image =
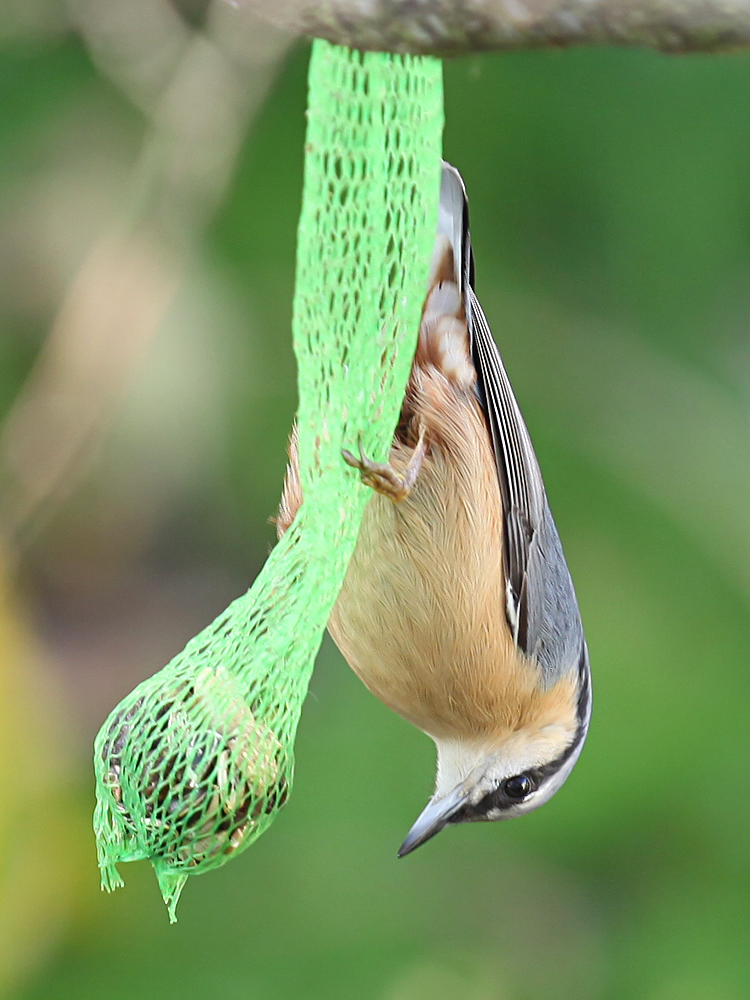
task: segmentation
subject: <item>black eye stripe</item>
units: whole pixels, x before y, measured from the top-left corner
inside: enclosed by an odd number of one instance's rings
[[[578,666],[579,684],[576,731],[570,743],[557,758],[541,766],[529,768],[521,774],[506,778],[484,796],[476,805],[467,807],[448,822],[452,823],[490,818],[497,819],[516,814],[515,809],[523,806],[530,809],[539,803],[540,797],[537,792],[544,796],[546,784],[564,767],[573,755],[577,755],[587,734],[591,708],[591,690],[588,671],[588,652],[583,643]],[[523,779],[531,781],[531,788],[523,795],[508,794],[507,782]],[[510,788],[520,793],[523,789],[519,786]]]

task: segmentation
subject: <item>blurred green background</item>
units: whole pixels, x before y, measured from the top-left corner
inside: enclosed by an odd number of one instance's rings
[[[241,7],[192,0],[0,0],[0,468],[4,582],[0,621],[0,996],[23,1000],[214,1000],[568,1000],[736,1000],[750,996],[750,718],[750,55],[673,57],[615,49],[483,56],[447,63],[445,156],[463,171],[471,199],[478,287],[536,445],[584,614],[595,680],[594,720],[586,750],[564,791],[523,821],[452,828],[400,863],[394,853],[431,791],[434,752],[428,740],[379,704],[356,680],[328,640],[323,646],[300,728],[295,794],[271,831],[239,860],[186,886],[177,926],[170,927],[148,864],[124,866],[127,887],[111,897],[99,893],[92,829],[91,739],[111,706],[248,586],[269,550],[296,395],[290,329],[295,230],[300,198],[307,50],[258,25]]]

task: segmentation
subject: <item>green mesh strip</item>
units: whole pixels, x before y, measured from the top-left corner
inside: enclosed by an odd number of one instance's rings
[[[246,848],[266,829],[289,796],[293,772],[293,742],[314,659],[354,547],[369,491],[341,458],[342,446],[356,450],[359,434],[368,453],[381,461],[387,457],[414,350],[436,223],[442,123],[441,65],[436,59],[353,52],[317,40],[311,58],[303,206],[299,228],[293,330],[299,374],[299,449],[304,502],[291,528],[271,554],[253,586],[158,673],[138,686],[109,716],[95,742],[97,801],[94,820],[103,888],[122,886],[116,863],[150,858],[172,920],[187,875],[207,872]]]

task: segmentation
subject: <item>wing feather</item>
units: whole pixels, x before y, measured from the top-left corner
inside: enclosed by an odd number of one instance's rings
[[[506,614],[518,647],[541,666],[549,684],[579,664],[584,641],[576,597],[531,440],[487,321],[474,290],[474,271],[468,220],[468,204],[462,180],[456,169],[445,163],[441,191],[440,230],[450,238],[454,256],[454,265],[464,298],[473,364],[476,370],[478,398],[487,419],[495,457],[502,500],[504,529],[503,558],[506,583]]]

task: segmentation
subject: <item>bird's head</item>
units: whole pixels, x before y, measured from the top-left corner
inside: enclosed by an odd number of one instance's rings
[[[414,824],[399,851],[399,858],[416,849],[448,825],[466,822],[503,820],[526,814],[546,803],[565,782],[579,756],[585,739],[590,712],[590,701],[587,697],[585,706],[579,702],[577,717],[541,727],[525,727],[499,736],[493,741],[480,743],[467,740],[435,740],[438,751],[438,770],[435,794]]]

